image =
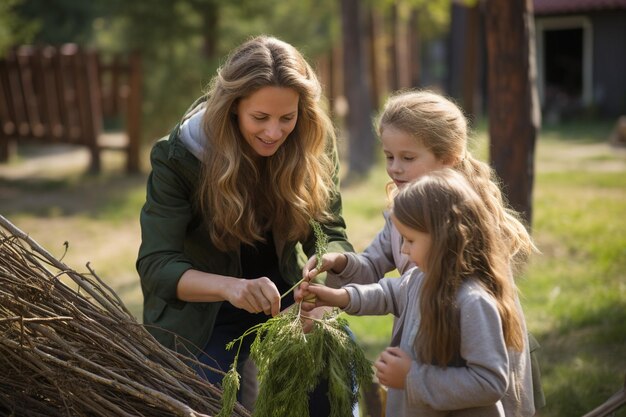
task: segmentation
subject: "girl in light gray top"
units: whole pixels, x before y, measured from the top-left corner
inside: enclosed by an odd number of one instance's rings
[[[340,289],[304,283],[300,286],[303,296],[315,295],[315,306],[337,306],[354,315],[394,314],[401,322],[398,346],[389,347],[380,355],[375,364],[378,380],[389,388],[386,410],[388,416],[476,416],[487,417],[532,416],[534,412],[531,375],[524,319],[519,309],[517,289],[510,278],[509,259],[505,248],[508,244],[497,229],[487,205],[460,174],[449,168],[426,175],[403,188],[394,200],[391,219],[403,238],[402,250],[418,267],[410,270],[400,278],[384,278],[376,283],[367,285],[350,284]]]
[[[386,170],[391,180],[386,189],[390,199],[408,183],[438,169],[451,168],[463,175],[475,192],[482,198],[492,215],[492,222],[497,225],[504,241],[508,243],[504,249],[509,256],[512,279],[517,267],[523,264],[535,249],[528,233],[516,213],[508,208],[503,199],[496,174],[490,166],[474,157],[468,149],[468,131],[467,120],[458,106],[450,100],[439,94],[424,90],[406,90],[394,94],[387,101],[378,119],[377,128],[386,161]],[[316,268],[317,257],[310,258],[303,270],[303,277],[307,280],[313,279],[321,272],[328,271],[326,285],[335,288],[351,283],[364,284],[374,283],[395,269],[402,275],[415,265],[405,254],[401,253],[402,237],[390,219],[389,212],[384,212],[385,226],[362,253],[329,253],[324,255],[320,268]],[[533,364],[533,395],[535,408],[543,407],[545,403],[536,351],[540,347],[533,335],[528,332],[528,342],[530,346],[530,360]],[[396,343],[397,336],[401,330],[399,321],[394,319],[392,344]],[[301,296],[296,291],[296,298]]]

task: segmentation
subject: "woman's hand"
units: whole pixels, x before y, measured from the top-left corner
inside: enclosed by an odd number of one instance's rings
[[[411,366],[412,360],[408,354],[398,347],[388,347],[379,356],[374,365],[376,369],[376,375],[381,384],[391,388],[404,389],[406,378]]]
[[[182,274],[177,286],[177,296],[179,300],[190,302],[206,302],[227,301],[236,307],[252,313],[263,313],[274,316],[280,312],[280,294],[275,284],[267,277],[252,279],[244,279],[208,273],[192,269],[189,269]]]
[[[263,277],[255,279],[235,279],[226,294],[226,300],[236,307],[247,311],[251,313],[258,313],[263,312],[267,315],[276,316],[280,311],[280,294],[275,284],[268,277]]]

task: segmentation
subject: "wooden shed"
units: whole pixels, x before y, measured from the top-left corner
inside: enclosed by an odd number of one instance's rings
[[[626,114],[626,0],[534,0],[537,62],[537,85],[544,115],[547,119],[578,114],[582,111],[605,117],[610,117]]]
[[[626,0],[533,0],[536,43],[537,86],[544,120],[553,121],[586,115],[610,119],[626,114]],[[467,113],[478,114],[484,111],[486,104],[486,52],[484,28],[484,12],[485,2],[479,2],[472,8],[460,0],[453,0],[452,23],[449,41],[447,92],[460,100]]]

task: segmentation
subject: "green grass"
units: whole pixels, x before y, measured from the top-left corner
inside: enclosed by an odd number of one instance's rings
[[[536,255],[519,281],[528,327],[541,343],[540,357],[543,383],[548,405],[541,412],[542,417],[580,416],[594,408],[623,386],[626,373],[626,149],[610,148],[606,142],[611,125],[587,122],[545,127],[538,139],[536,157],[536,175],[532,232],[541,253]],[[134,264],[140,240],[138,216],[144,198],[146,174],[128,177],[105,166],[105,172],[99,177],[76,174],[5,179],[0,168],[0,212],[56,256],[63,255],[63,241],[69,241],[69,250],[63,261],[72,267],[83,272],[87,261],[111,285],[137,317],[141,317],[142,299]],[[344,185],[342,193],[349,237],[358,251],[363,250],[383,225],[382,211],[387,204],[384,188],[387,178],[381,158],[368,177],[357,183]],[[349,317],[351,327],[370,359],[375,359],[390,339],[392,317]],[[487,154],[485,123],[478,123],[475,134],[474,154],[484,158]],[[615,416],[626,417],[626,409],[621,409]]]
[[[522,284],[526,299],[525,307],[530,328],[534,329],[542,345],[542,364],[543,380],[548,404],[542,415],[556,416],[581,415],[600,404],[623,385],[626,372],[626,208],[626,149],[602,149],[603,142],[608,135],[606,127],[593,126],[583,129],[567,128],[562,131],[548,131],[546,140],[539,143],[538,168],[534,201],[535,214],[533,233],[543,253],[535,257]],[[560,150],[567,160],[554,164]],[[621,409],[615,416],[626,416],[626,409]],[[595,132],[595,136],[585,136],[579,132]],[[547,166],[546,172],[541,171],[542,163]]]

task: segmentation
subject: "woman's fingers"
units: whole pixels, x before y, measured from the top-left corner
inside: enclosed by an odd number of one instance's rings
[[[243,288],[239,292],[239,294],[230,303],[251,313],[258,313],[262,312],[268,315],[274,316],[280,312],[280,294],[274,283],[268,277],[262,277],[255,279],[247,280],[243,278],[240,282]]]
[[[263,285],[261,288],[261,302],[262,310],[266,315],[276,316],[280,311],[280,294],[277,289],[273,282],[271,282],[271,285]]]

